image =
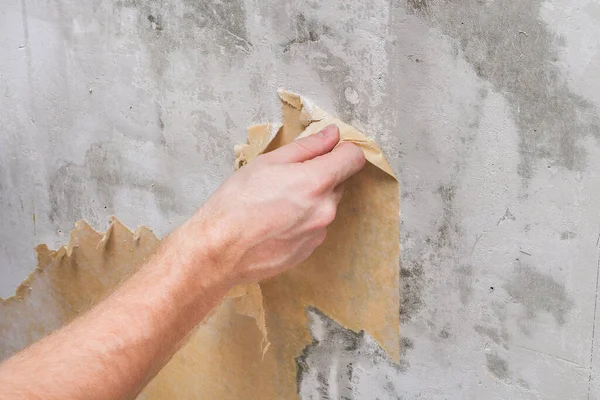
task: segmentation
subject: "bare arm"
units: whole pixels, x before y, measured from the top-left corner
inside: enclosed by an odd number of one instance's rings
[[[362,168],[365,161],[362,152],[354,145],[344,144],[333,149],[340,137],[336,127],[327,127],[322,133],[300,140],[257,158],[228,179],[198,211],[194,216],[170,235],[146,264],[114,293],[82,317],[19,353],[0,365],[0,391],[3,399],[133,399],[169,360],[191,329],[201,321],[211,309],[219,303],[228,290],[238,284],[256,281],[278,274],[306,259],[325,238],[325,229],[332,221],[342,193],[340,183]]]

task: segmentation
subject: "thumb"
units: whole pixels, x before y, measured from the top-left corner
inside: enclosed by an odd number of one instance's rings
[[[332,124],[317,133],[294,141],[265,155],[272,161],[277,162],[286,162],[288,163],[303,162],[328,153],[334,148],[339,141],[339,130],[337,126]]]

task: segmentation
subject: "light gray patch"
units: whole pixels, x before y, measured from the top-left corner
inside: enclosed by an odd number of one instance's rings
[[[222,157],[230,157],[230,161],[227,165],[233,165],[235,158],[232,150],[236,143],[234,137],[230,135],[223,135],[217,125],[213,116],[209,113],[201,109],[197,109],[190,114],[193,120],[194,128],[190,133],[196,140],[196,151],[204,157],[203,162],[207,165],[214,163],[220,163],[217,157],[213,157],[216,153]],[[228,111],[223,111],[227,125],[232,119]]]
[[[76,165],[69,163],[65,163],[58,168],[48,181],[49,183],[49,189],[50,209],[48,215],[51,222],[63,227],[72,226],[72,223],[92,214],[93,208],[97,206],[87,200],[85,195],[88,181],[85,170],[82,166]]]
[[[565,232],[561,232],[560,237],[561,240],[569,240],[573,239],[577,237],[577,233],[569,231],[563,231]]]
[[[365,122],[369,114],[369,93],[359,93],[355,90],[356,85],[352,76],[352,70],[342,55],[335,55],[321,38],[326,37],[332,40],[343,40],[329,26],[314,18],[308,18],[300,12],[294,19],[292,30],[292,38],[282,43],[282,50],[285,55],[284,60],[293,58],[303,58],[307,64],[312,65],[319,75],[323,84],[330,87],[333,95],[336,114],[341,119],[348,122],[358,121]],[[353,53],[353,58],[361,56]],[[308,45],[311,51],[307,52]]]
[[[131,170],[124,161],[118,148],[111,143],[107,142],[100,142],[92,145],[86,153],[84,165],[89,172],[89,176],[96,185],[96,191],[106,203],[112,207],[114,194],[116,189],[123,185],[137,189],[147,191],[153,194],[161,211],[166,214],[175,213],[179,211],[173,189],[160,182],[148,180],[135,173],[135,170]]]
[[[98,209],[105,209],[109,213],[114,213],[114,199],[120,187],[134,188],[152,193],[160,210],[166,215],[180,212],[173,188],[157,181],[150,180],[139,175],[124,161],[118,148],[111,142],[98,142],[91,145],[86,153],[83,165],[68,163],[61,165],[49,178],[50,185],[49,190],[50,206],[49,217],[52,222],[62,226],[71,226],[73,222],[96,214]],[[91,200],[89,193],[96,193],[92,198],[98,199],[98,204]]]
[[[323,53],[324,57],[316,59],[316,69],[323,83],[331,87],[335,98],[335,103],[336,111],[340,119],[347,121],[357,121],[366,122],[368,114],[369,103],[368,96],[358,94],[359,100],[353,101],[349,101],[345,94],[346,89],[353,89],[355,85],[352,77],[350,68],[343,58],[335,55],[324,46],[319,50]]]
[[[148,49],[152,55],[152,62],[156,75],[160,78],[169,65],[171,52],[182,49],[184,54],[194,55],[203,54],[207,56],[223,58],[223,67],[227,67],[240,57],[244,57],[253,50],[253,46],[249,39],[246,27],[246,11],[242,0],[219,1],[215,0],[204,1],[188,0],[183,0],[178,7],[175,3],[156,0],[120,0],[115,3],[117,10],[124,7],[138,9],[138,32],[142,42]]]
[[[520,161],[518,172],[526,186],[533,176],[535,166],[539,160],[549,160],[554,164],[570,170],[581,171],[586,167],[586,152],[581,143],[582,138],[591,135],[600,139],[600,120],[593,104],[582,97],[571,92],[556,63],[557,57],[554,47],[562,42],[538,19],[541,0],[508,2],[502,1],[464,0],[451,2],[443,0],[404,0],[408,9],[426,19],[430,25],[436,27],[457,40],[467,61],[472,65],[477,75],[493,84],[497,89],[505,94],[510,104],[520,135],[519,145]]]
[[[297,369],[297,386],[299,397],[304,400],[348,399],[375,398],[382,400],[400,399],[400,389],[395,382],[394,377],[400,373],[400,367],[391,361],[383,349],[364,331],[355,332],[342,326],[314,307],[307,307],[306,311],[309,318],[309,327],[313,340],[296,359]]]
[[[464,265],[456,268],[456,274],[458,281],[458,285],[460,296],[461,302],[463,305],[467,305],[473,293],[472,283],[473,277],[473,269],[471,265]]]
[[[506,328],[503,328],[501,332],[498,328],[492,327],[487,327],[480,325],[475,325],[474,330],[479,334],[487,337],[492,340],[495,344],[501,345],[506,349],[508,349],[508,342],[507,344],[508,336],[508,332]]]
[[[103,205],[108,209],[113,210],[113,201],[115,193],[113,188],[122,186],[124,182],[125,169],[120,151],[109,143],[105,142],[99,142],[91,145],[86,153],[84,165],[89,177],[95,184],[95,190]]]
[[[507,361],[503,359],[496,354],[486,354],[486,362],[488,370],[497,378],[506,381],[510,381],[510,375]]]
[[[504,287],[513,300],[517,302],[523,306],[525,310],[525,317],[528,319],[535,319],[539,312],[543,311],[551,314],[559,325],[564,325],[568,313],[572,308],[574,304],[568,297],[564,286],[553,279],[550,275],[543,273],[537,269],[524,263],[519,262],[510,280],[505,283]]]
[[[231,51],[241,50],[249,54],[253,47],[249,39],[246,24],[247,16],[243,0],[236,0],[220,1],[216,0],[210,1],[185,0],[184,2],[190,9],[186,14],[187,17],[197,21],[197,26],[205,26],[209,27],[218,33],[217,38],[218,45]]]

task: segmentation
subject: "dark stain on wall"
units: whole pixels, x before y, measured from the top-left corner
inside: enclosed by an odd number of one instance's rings
[[[502,346],[506,349],[508,349],[508,329],[504,326],[501,330],[496,327],[491,327],[480,325],[475,325],[474,330],[479,334],[487,337],[493,341],[494,343]]]
[[[442,339],[449,339],[452,335],[449,330],[449,326],[447,325],[440,331],[438,336]]]
[[[562,233],[561,231],[560,238],[562,240],[569,240],[573,239],[577,237],[577,233],[569,231],[563,231]]]
[[[507,361],[500,357],[496,354],[486,354],[486,365],[488,370],[497,378],[505,381],[510,379],[509,367]]]
[[[450,260],[456,259],[462,239],[462,230],[460,224],[460,218],[455,208],[455,185],[451,184],[440,184],[436,192],[440,197],[442,204],[442,211],[440,216],[437,220],[435,234],[418,240],[413,250],[402,252],[400,277],[400,296],[401,302],[400,309],[401,323],[407,323],[417,314],[424,304],[423,293],[426,289],[426,280],[428,268],[437,268],[441,264]],[[469,264],[460,265],[454,269],[456,280],[456,284],[462,304],[466,305],[471,299],[473,292],[473,266]],[[401,248],[405,249],[412,240],[410,233],[402,231],[401,240]]]
[[[425,12],[427,9],[427,4],[428,6],[427,0],[406,0],[407,4],[411,10],[421,12]]]
[[[417,261],[412,261],[405,267],[401,267],[400,274],[400,319],[402,323],[409,322],[411,319],[419,310],[423,306],[422,293],[424,282],[424,276],[423,265]]]
[[[566,321],[567,316],[574,304],[572,300],[567,296],[566,290],[564,285],[558,282],[551,276],[533,267],[519,261],[510,279],[505,283],[504,288],[513,300],[522,305],[525,311],[525,318],[532,320],[535,319],[540,312],[546,312],[552,315],[559,325],[563,325]]]
[[[292,30],[294,37],[283,44],[283,53],[289,52],[292,46],[298,44],[304,44],[312,42],[316,42],[320,40],[321,36],[329,34],[330,30],[328,26],[318,23],[314,20],[308,20],[303,13],[299,13],[294,19],[293,28]]]
[[[160,15],[155,16],[151,14],[150,13],[147,17],[147,18],[150,23],[151,28],[159,32],[162,32],[163,30],[162,16]]]
[[[456,188],[451,184],[440,184],[437,191],[441,198],[443,205],[441,218],[437,228],[438,234],[436,240],[436,246],[438,249],[445,248],[451,248],[456,246],[456,242],[459,237],[461,232],[459,224],[454,212],[454,200]]]
[[[402,372],[406,371],[410,367],[410,363],[408,359],[408,351],[414,349],[414,342],[409,338],[405,336],[400,336],[400,361],[399,368]]]
[[[400,389],[394,382],[394,378],[400,372],[401,367],[391,361],[383,349],[364,331],[355,332],[342,326],[314,307],[307,307],[307,314],[310,320],[309,327],[313,340],[296,359],[297,371],[297,385],[299,396],[304,399],[353,399],[368,395],[369,398],[390,399],[400,399]],[[413,344],[410,340],[406,338],[403,352]],[[369,393],[361,393],[358,386],[363,387],[369,387]],[[335,393],[330,387],[335,386]]]

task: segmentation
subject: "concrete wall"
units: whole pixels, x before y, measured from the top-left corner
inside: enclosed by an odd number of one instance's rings
[[[600,339],[596,325],[599,262],[600,196],[600,3],[593,0],[372,0],[334,1],[66,0],[3,0],[0,9],[0,294],[7,297],[36,264],[32,247],[39,242],[55,247],[65,242],[74,222],[82,218],[102,230],[113,213],[131,227],[144,223],[162,236],[192,213],[231,171],[233,144],[244,141],[247,124],[278,119],[277,86],[299,91],[376,138],[394,166],[402,183],[402,363],[395,367],[368,336],[348,331],[315,310],[311,330],[317,340],[305,351],[299,389],[303,398],[502,399],[600,399]]]

